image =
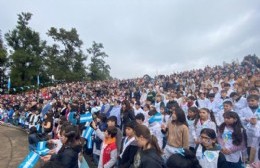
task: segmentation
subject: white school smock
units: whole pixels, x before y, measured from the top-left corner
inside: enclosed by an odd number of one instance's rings
[[[223,145],[222,149],[223,147],[228,149],[232,147],[233,146],[234,146],[232,142],[233,141],[232,137],[233,129],[228,129],[226,126],[222,135],[223,143],[224,141],[224,147]],[[225,157],[228,162],[232,162],[235,163],[239,162],[239,160],[241,156],[241,151],[237,151],[228,155],[224,154]]]
[[[203,146],[199,145],[196,152],[196,157],[198,160],[202,168],[217,168],[218,164],[219,152],[220,152],[219,150],[215,151],[205,150],[206,151],[202,152],[202,147]]]
[[[196,139],[198,139],[200,135],[201,130],[205,128],[210,128],[214,130],[216,134],[216,124],[210,120],[205,121],[202,125],[199,119],[195,127],[195,136],[193,132],[193,137]]]

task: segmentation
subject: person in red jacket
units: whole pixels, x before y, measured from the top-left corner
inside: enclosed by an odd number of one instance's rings
[[[96,134],[103,142],[102,144],[100,157],[99,161],[98,168],[110,168],[114,167],[117,161],[117,158],[118,154],[116,142],[117,128],[112,126],[108,127],[106,131],[104,133],[97,129],[96,125],[93,121],[91,124],[91,125],[93,129],[94,129]]]

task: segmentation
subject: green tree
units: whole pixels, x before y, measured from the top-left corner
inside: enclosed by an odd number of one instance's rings
[[[110,67],[104,60],[104,59],[109,56],[103,51],[102,52],[103,48],[104,48],[102,43],[97,43],[94,41],[91,48],[87,49],[89,56],[91,56],[91,62],[88,67],[90,72],[89,74],[89,78],[90,76],[91,80],[107,80],[111,78],[110,75]]]
[[[11,66],[11,73],[12,85],[21,86],[31,84],[35,84],[38,73],[39,74],[44,77],[44,67],[42,63],[42,56],[44,48],[45,48],[46,42],[41,40],[39,33],[31,29],[28,25],[32,15],[31,13],[22,13],[18,15],[17,27],[5,34],[5,38],[7,42],[7,44],[11,47],[12,51],[10,56]]]
[[[54,75],[56,79],[60,80],[73,81],[78,81],[84,79],[86,76],[86,67],[84,63],[87,59],[87,56],[83,53],[81,48],[83,44],[83,43],[79,38],[79,36],[76,29],[74,28],[73,27],[70,31],[64,30],[66,29],[60,28],[59,30],[55,29],[57,28],[51,27],[47,34],[50,37],[56,42],[59,42],[51,46],[47,47],[46,54],[47,55],[46,60],[47,71],[49,75]]]
[[[242,65],[251,64],[256,65],[258,69],[259,67],[260,69],[260,59],[255,54],[253,55],[250,54],[248,55],[243,58]]]
[[[1,31],[0,29],[0,68],[5,69],[6,69],[6,65],[8,61],[6,47],[5,49],[4,44],[2,38]]]

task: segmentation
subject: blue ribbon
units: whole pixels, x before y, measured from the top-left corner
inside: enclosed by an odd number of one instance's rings
[[[185,154],[185,152],[183,148],[178,148],[175,152],[183,156],[185,156],[184,152]]]
[[[80,123],[82,123],[91,122],[93,119],[92,114],[90,112],[86,112],[85,114],[80,115]]]
[[[88,148],[91,149],[92,147],[92,134],[94,131],[94,129],[92,127],[88,126],[82,133],[82,137],[86,139],[88,143]]]

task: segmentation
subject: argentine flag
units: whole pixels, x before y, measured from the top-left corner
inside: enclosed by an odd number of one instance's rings
[[[36,152],[32,151],[31,151],[19,166],[18,168],[33,168],[37,163],[40,157]]]
[[[11,85],[11,80],[9,76],[8,81],[8,83],[7,88],[8,86],[8,91],[10,91]]]
[[[80,123],[92,122],[91,121],[93,120],[92,115],[90,112],[86,112],[85,114],[80,115]]]
[[[42,141],[38,142],[37,146],[37,150],[36,148],[38,154],[42,156],[48,154],[49,150],[50,149],[46,148],[47,141]]]
[[[82,137],[86,139],[88,143],[88,149],[91,149],[92,147],[92,134],[94,130],[92,127],[88,126],[82,133]]]

